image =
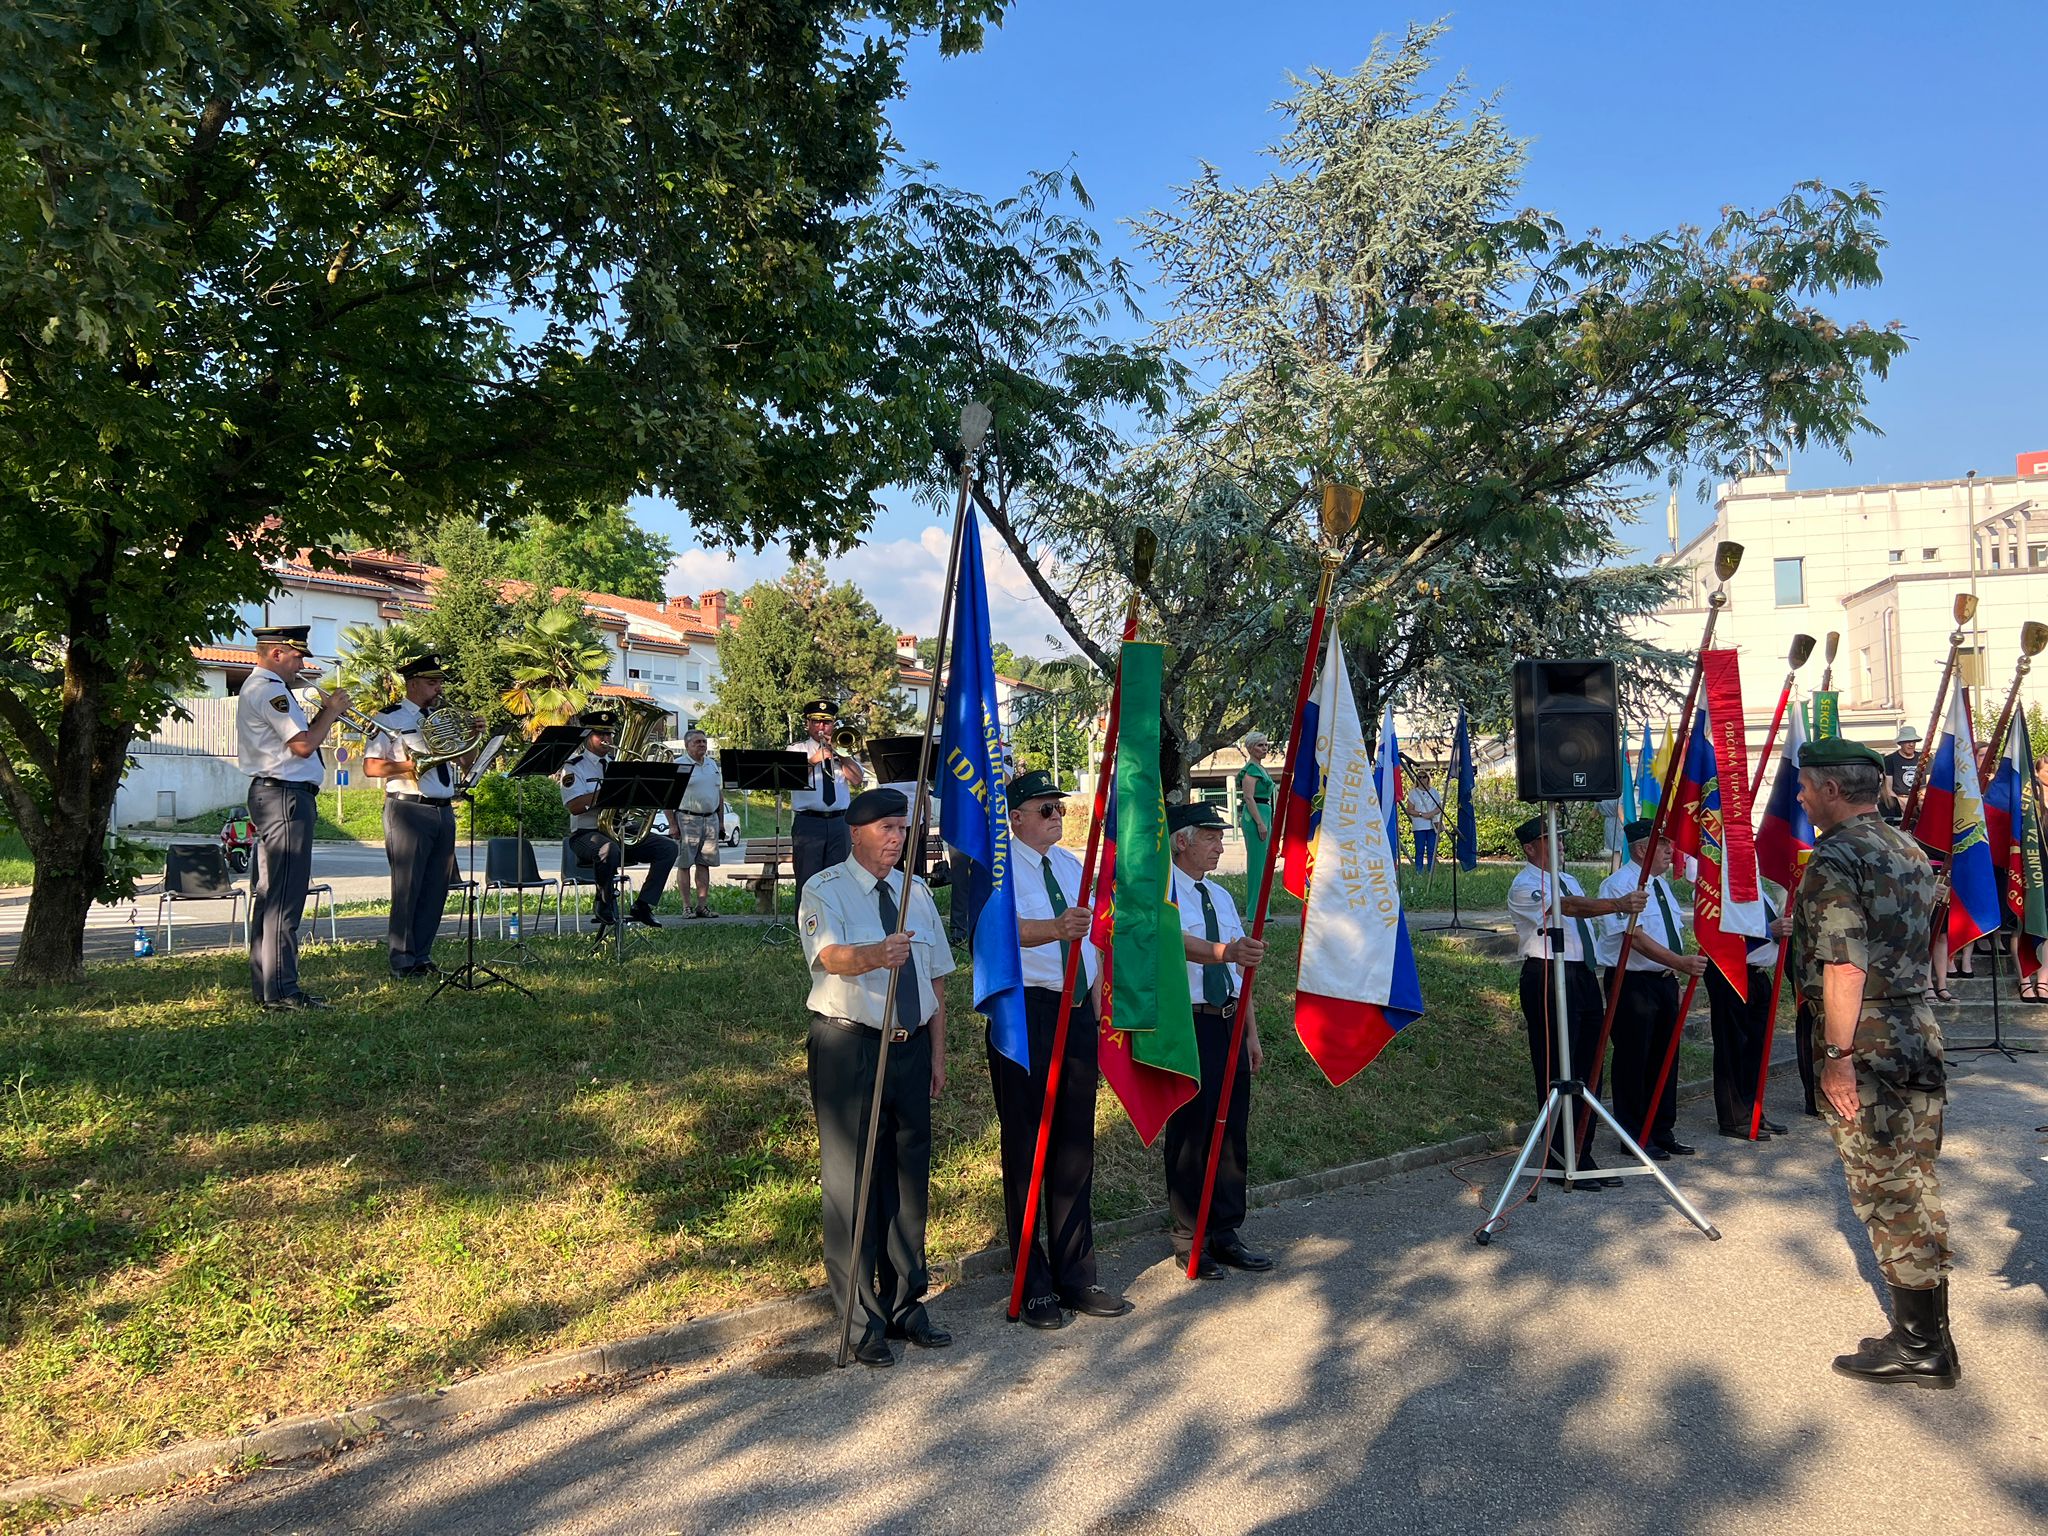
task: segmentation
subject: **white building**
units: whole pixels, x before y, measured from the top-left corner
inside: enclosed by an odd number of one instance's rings
[[[1761,746],[1794,635],[1803,632],[1821,642],[1796,683],[1799,697],[1819,688],[1826,635],[1841,634],[1832,680],[1841,697],[1844,734],[1887,750],[1902,723],[1925,731],[1953,628],[1953,603],[1958,593],[1975,593],[1979,610],[1966,630],[1962,674],[1981,704],[1995,709],[2012,679],[2022,621],[2048,615],[2048,455],[2022,455],[2016,473],[1874,486],[1792,489],[1785,473],[1754,474],[1718,488],[1714,524],[1661,563],[1685,567],[1688,585],[1680,599],[1636,626],[1640,636],[1688,653],[1700,644],[1717,545],[1731,539],[1745,550],[1716,629],[1715,645],[1739,651],[1752,748]]]

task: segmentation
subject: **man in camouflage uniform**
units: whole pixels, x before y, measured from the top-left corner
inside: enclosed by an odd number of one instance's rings
[[[1816,1019],[1822,1112],[1843,1163],[1852,1206],[1869,1231],[1879,1267],[1892,1294],[1893,1328],[1834,1361],[1836,1371],[1870,1381],[1949,1388],[1960,1375],[1948,1324],[1948,1240],[1935,1171],[1946,1095],[1942,1037],[1923,995],[1928,983],[1928,931],[1937,894],[1937,879],[1921,850],[1876,813],[1883,763],[1870,749],[1842,739],[1823,739],[1801,747],[1800,796],[1818,835],[1795,905],[1800,996]]]

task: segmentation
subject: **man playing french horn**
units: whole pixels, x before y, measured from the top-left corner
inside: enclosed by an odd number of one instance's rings
[[[457,776],[449,758],[437,752],[427,733],[428,721],[443,693],[444,673],[436,655],[430,652],[401,664],[397,670],[405,685],[402,699],[371,717],[378,730],[366,745],[365,775],[384,784],[383,818],[392,891],[387,940],[391,974],[402,979],[430,977],[437,972],[431,950],[443,916],[454,867],[456,820],[453,807]]]
[[[649,927],[660,927],[652,909],[660,900],[678,852],[677,845],[671,838],[649,832],[626,846],[605,827],[593,804],[616,738],[619,717],[608,711],[585,712],[577,722],[584,732],[583,748],[570,758],[560,777],[562,799],[572,818],[567,848],[596,872],[596,920],[601,927],[615,921],[615,883],[622,865],[646,864],[649,872],[627,914],[630,921]]]

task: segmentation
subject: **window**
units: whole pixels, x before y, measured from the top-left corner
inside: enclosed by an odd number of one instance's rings
[[[1774,561],[1774,570],[1776,601],[1777,607],[1804,605],[1803,568],[1803,558],[1779,558]]]
[[[1995,546],[1990,551],[1990,567],[1995,570],[2001,568],[2001,560],[2002,552],[1999,547]]]
[[[703,680],[701,663],[689,662],[684,665],[684,678],[686,690],[691,693],[701,693]]]
[[[1936,559],[1938,555],[1938,547],[1923,547],[1921,551],[1921,558],[1923,562],[1932,561]]]
[[[2033,544],[2028,546],[2028,564],[2033,567],[2041,567],[2048,564],[2048,544]]]
[[[264,623],[265,617],[263,605],[259,603],[236,605],[233,626],[219,638],[223,643],[251,648],[254,644],[253,630]]]
[[[1888,552],[1888,563],[1896,564],[1903,563],[1906,552],[1902,549],[1893,549]]]
[[[338,657],[338,623],[334,618],[315,616],[310,619],[309,643],[312,655],[326,657]]]

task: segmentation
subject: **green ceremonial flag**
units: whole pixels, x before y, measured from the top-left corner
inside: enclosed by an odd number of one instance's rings
[[[1839,693],[1834,691],[1816,692],[1812,695],[1813,713],[1813,728],[1811,735],[1813,739],[1838,738],[1840,734]]]
[[[1137,1064],[1199,1082],[1200,1072],[1178,910],[1172,904],[1171,864],[1160,763],[1160,707],[1162,692],[1163,646],[1127,641],[1122,648],[1121,708],[1116,769],[1116,852],[1111,1015],[1115,1028],[1130,1035],[1130,1055]]]
[[[2040,968],[2048,942],[2048,891],[2044,891],[2044,874],[2038,805],[2033,778],[2033,759],[2024,717],[2013,721],[2019,765],[2018,795],[2020,812],[2013,830],[2018,845],[2016,864],[2007,886],[2007,904],[2017,919],[2021,976],[2033,975]]]

